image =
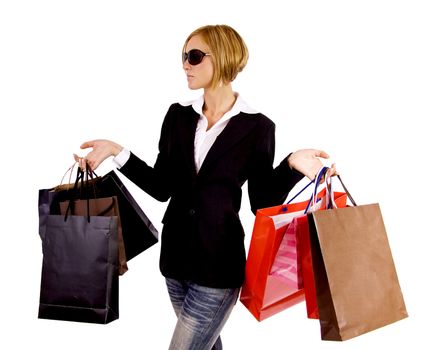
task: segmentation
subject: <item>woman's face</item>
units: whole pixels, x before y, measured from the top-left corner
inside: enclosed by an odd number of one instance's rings
[[[214,72],[214,69],[211,56],[209,55],[203,57],[202,61],[196,65],[191,65],[187,60],[183,62],[183,68],[186,74],[188,83],[188,87],[193,90],[203,88],[210,88]],[[187,53],[193,49],[197,49],[205,53],[212,54],[209,52],[209,48],[202,40],[199,35],[195,35],[187,43],[185,52]]]

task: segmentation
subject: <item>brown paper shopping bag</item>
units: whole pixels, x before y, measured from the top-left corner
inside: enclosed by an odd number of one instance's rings
[[[309,214],[310,239],[319,316],[321,328],[321,336],[323,340],[346,340],[402,319],[408,316],[396,272],[379,204],[371,204],[321,211],[316,211]]]

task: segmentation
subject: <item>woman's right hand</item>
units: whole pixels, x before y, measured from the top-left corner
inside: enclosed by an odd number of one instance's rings
[[[123,147],[118,144],[111,141],[102,139],[97,139],[99,140],[94,140],[85,142],[79,147],[82,149],[93,148],[85,157],[79,157],[78,155],[74,154],[75,161],[78,162],[81,169],[85,170],[87,165],[94,171],[105,159],[111,156],[115,156],[119,154],[123,148]]]

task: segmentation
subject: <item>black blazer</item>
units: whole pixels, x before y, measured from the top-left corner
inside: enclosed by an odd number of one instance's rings
[[[200,285],[218,288],[234,288],[243,285],[245,262],[244,232],[238,215],[240,208],[242,192],[241,188],[247,179],[251,208],[254,213],[260,208],[281,204],[286,198],[289,191],[302,178],[300,174],[291,170],[285,158],[274,170],[273,165],[275,146],[275,124],[262,114],[249,114],[242,112],[232,117],[209,151],[197,174],[194,161],[194,139],[199,116],[192,107],[172,104],[163,122],[159,146],[159,153],[153,168],[133,154],[121,169],[122,173],[150,195],[161,201],[170,201],[162,221],[164,225],[162,230],[160,267],[162,274],[166,277],[193,281]]]

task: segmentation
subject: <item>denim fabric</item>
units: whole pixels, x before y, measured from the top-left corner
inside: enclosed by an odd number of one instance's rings
[[[167,278],[166,283],[168,288],[168,292],[177,317],[177,322],[170,345],[169,350],[222,350],[222,343],[219,335],[231,312],[238,298],[240,288],[230,289],[220,289],[201,286],[188,281],[180,281],[173,279]]]

